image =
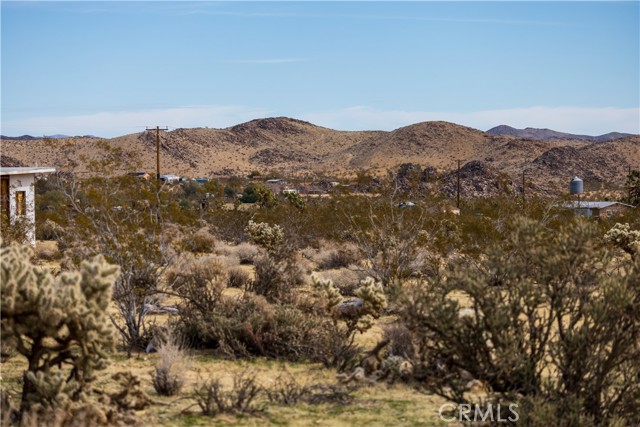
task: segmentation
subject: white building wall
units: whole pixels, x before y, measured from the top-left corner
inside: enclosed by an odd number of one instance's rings
[[[19,219],[16,214],[17,212],[17,207],[16,192],[21,191],[25,191],[26,201],[26,214],[24,218],[28,223],[27,234],[27,239],[33,247],[35,244],[35,184],[35,174],[17,174],[15,175],[10,175],[9,185],[10,214],[10,219],[11,223]]]

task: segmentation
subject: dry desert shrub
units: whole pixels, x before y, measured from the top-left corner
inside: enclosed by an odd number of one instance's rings
[[[179,392],[185,381],[186,372],[188,368],[187,356],[182,343],[175,336],[171,335],[161,343],[157,350],[159,359],[154,372],[152,372],[152,382],[155,389],[158,394],[166,396],[172,396]]]
[[[241,264],[254,264],[256,259],[259,255],[259,248],[253,244],[246,242],[244,242],[237,245],[235,249],[238,256]]]
[[[320,249],[314,258],[321,270],[337,269],[349,267],[351,265],[357,263],[359,259],[357,248],[345,244],[337,247],[334,245]]]
[[[215,258],[221,262],[224,266],[228,268],[240,265],[240,260],[238,256],[233,254],[231,255],[215,255]]]
[[[40,224],[37,224],[36,231],[36,236],[37,240],[58,240],[64,233],[64,228],[60,225],[50,219],[47,219]]]
[[[185,235],[181,240],[180,243],[181,248],[192,253],[212,253],[215,248],[215,238],[208,228],[204,227],[194,233]]]
[[[328,403],[345,405],[353,401],[353,393],[357,388],[353,386],[348,386],[341,384],[316,384],[300,383],[293,374],[287,372],[278,376],[274,382],[273,386],[269,388],[265,387],[264,390],[269,402],[281,405],[294,405],[300,402],[304,402],[310,404],[324,404]]]
[[[257,258],[255,262],[255,278],[247,285],[246,289],[257,294],[265,297],[271,302],[278,302],[291,301],[294,295],[293,289],[305,283],[304,278],[295,258],[286,258],[279,260],[275,257],[270,255],[264,255]]]
[[[355,296],[356,289],[360,286],[360,282],[366,278],[366,274],[361,271],[354,270],[347,268],[340,268],[338,269],[333,269],[322,271],[317,273],[317,277],[326,280],[331,280],[343,296]]]
[[[221,307],[221,316],[217,319],[218,329],[221,334],[220,341],[220,350],[226,355],[236,357],[248,357],[257,356],[294,361],[298,361],[312,358],[316,352],[315,345],[320,342],[319,338],[327,329],[323,324],[323,319],[310,315],[291,305],[271,304],[262,297],[250,294],[246,294],[243,298],[233,300]]]
[[[394,323],[386,326],[384,329],[383,340],[389,342],[388,347],[389,356],[400,356],[411,361],[415,356],[415,349],[413,339],[413,335],[409,329],[402,323]]]
[[[224,289],[227,278],[227,273],[225,268],[215,256],[208,255],[200,257],[196,257],[188,253],[183,253],[168,270],[166,276],[167,284],[173,291],[181,296],[192,304],[203,307],[212,307],[216,305]]]
[[[262,388],[258,383],[254,374],[245,371],[234,375],[233,379],[233,383],[230,389],[226,389],[219,378],[207,381],[205,384],[195,390],[195,399],[203,414],[209,416],[215,416],[219,414],[255,414],[263,411],[263,406],[257,403],[256,399],[262,392]]]
[[[328,319],[289,304],[270,304],[265,297],[246,292],[237,297],[222,297],[214,306],[206,307],[187,303],[181,310],[175,325],[176,330],[192,347],[216,349],[223,356],[233,358],[263,357],[294,361],[317,359],[316,355],[320,352],[319,345],[328,340],[331,330]]]
[[[308,389],[306,385],[299,382],[294,375],[287,371],[286,371],[275,378],[273,385],[269,388],[265,387],[264,390],[270,402],[281,405],[294,405],[303,400],[308,395]]]
[[[58,260],[62,258],[62,254],[56,246],[49,246],[39,245],[35,251],[35,255],[37,259],[47,261]]]
[[[216,249],[217,254],[237,257],[240,264],[254,264],[255,260],[260,254],[260,250],[258,246],[248,242],[243,242],[236,245],[231,245],[225,242],[219,242]]]
[[[246,287],[250,283],[251,279],[250,274],[246,271],[239,267],[233,267],[228,270],[228,287],[233,288],[239,288],[241,289]]]

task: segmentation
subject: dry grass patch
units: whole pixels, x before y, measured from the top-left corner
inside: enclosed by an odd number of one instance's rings
[[[402,384],[389,387],[381,384],[356,390],[353,394],[353,402],[347,404],[331,403],[309,403],[302,401],[289,405],[269,403],[266,394],[255,402],[266,407],[266,411],[257,415],[219,415],[213,418],[202,416],[192,390],[208,381],[217,379],[224,390],[232,389],[234,375],[250,370],[256,385],[270,389],[276,389],[282,373],[287,372],[299,383],[304,385],[325,384],[335,384],[335,371],[310,363],[284,363],[262,359],[241,362],[212,358],[208,352],[194,352],[191,357],[191,369],[185,373],[184,386],[178,394],[172,397],[158,396],[155,391],[151,374],[162,357],[158,354],[138,354],[128,360],[123,352],[113,356],[109,368],[99,376],[94,386],[111,394],[118,390],[119,385],[111,378],[116,372],[130,372],[140,378],[142,391],[153,397],[156,404],[136,412],[142,426],[180,427],[195,426],[256,426],[273,425],[296,426],[322,426],[335,427],[348,425],[373,427],[402,426],[445,426],[438,419],[438,408],[446,401],[437,397],[419,393]],[[23,369],[27,366],[21,358],[14,358],[2,364],[2,388],[14,394],[18,392]]]

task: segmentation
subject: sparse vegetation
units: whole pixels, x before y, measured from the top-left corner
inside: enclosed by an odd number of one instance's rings
[[[558,202],[530,197],[525,207],[516,194],[483,200],[463,199],[463,211],[457,216],[436,191],[441,174],[410,164],[385,180],[362,172],[361,185],[372,193],[361,195],[352,186],[345,192],[326,181],[332,197],[302,198],[304,207],[294,201],[247,206],[222,200],[224,184],[188,183],[157,187],[155,183],[117,178],[78,180],[65,176],[48,181],[38,192],[49,204],[41,237],[56,239],[37,246],[37,269],[56,268],[55,282],[77,270],[84,259],[100,253],[123,272],[114,283],[115,292],[103,323],[116,326],[123,345],[107,352],[136,373],[87,380],[81,388],[73,381],[71,404],[49,404],[51,410],[33,406],[24,411],[24,420],[61,419],[60,426],[98,411],[109,424],[136,411],[161,414],[153,420],[162,425],[188,424],[201,414],[217,417],[215,423],[246,422],[255,416],[287,424],[291,411],[302,411],[312,419],[315,405],[330,405],[330,415],[347,423],[360,413],[356,404],[374,408],[387,425],[409,412],[407,424],[437,423],[438,402],[480,405],[490,402],[518,402],[524,425],[605,426],[638,421],[631,409],[640,396],[633,379],[640,365],[637,347],[640,325],[631,307],[637,303],[637,218],[633,215],[587,222],[557,208]],[[14,425],[21,411],[10,404],[21,397],[13,385],[27,384],[22,375],[8,373],[9,388],[3,371],[3,391]],[[21,350],[5,329],[3,304],[3,366],[19,366]],[[423,399],[414,389],[428,393],[422,408],[410,409],[403,403]],[[248,184],[239,179],[229,181],[237,195]],[[222,199],[201,204],[209,191]],[[292,372],[285,374],[275,367],[287,361]],[[45,390],[42,402],[61,400]],[[90,398],[90,407],[77,400],[74,393]],[[97,190],[108,184],[113,191],[107,196]],[[258,373],[264,365],[270,366],[265,378]],[[155,390],[158,402],[147,396]]]

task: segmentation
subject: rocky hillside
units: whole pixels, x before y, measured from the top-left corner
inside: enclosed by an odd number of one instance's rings
[[[446,174],[456,169],[459,159],[469,182],[469,192],[487,194],[497,185],[501,191],[516,191],[523,169],[532,180],[531,185],[541,191],[558,191],[565,188],[567,179],[575,175],[583,177],[586,181],[622,183],[628,168],[640,166],[640,135],[607,142],[589,142],[582,139],[567,139],[537,140],[486,132],[446,122],[422,122],[390,131],[339,131],[318,126],[303,121],[281,117],[254,120],[224,129],[203,128],[179,129],[161,133],[161,172],[193,177],[249,174],[254,171],[261,173],[276,171],[289,175],[309,176],[322,174],[337,177],[354,175],[357,170],[366,169],[378,175],[406,163],[416,164]],[[83,137],[62,139],[2,140],[2,155],[11,158],[12,163],[48,165],[74,170],[88,175],[99,173],[92,161],[110,160],[109,170],[121,173],[137,170],[155,172],[155,132],[142,132],[105,140]]]

